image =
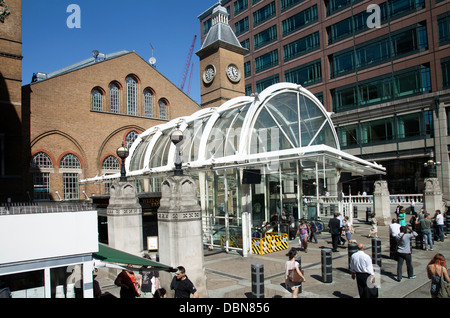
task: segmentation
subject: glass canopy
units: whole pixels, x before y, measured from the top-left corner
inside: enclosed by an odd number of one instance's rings
[[[382,166],[351,155],[340,150],[338,138],[329,113],[315,96],[300,85],[289,83],[279,83],[269,87],[257,95],[237,97],[228,101],[218,108],[206,108],[186,117],[181,117],[151,128],[139,135],[130,148],[130,154],[126,162],[127,176],[163,175],[174,169],[176,147],[170,142],[170,135],[176,129],[183,131],[183,139],[181,147],[182,169],[194,171],[224,169],[231,167],[259,164],[296,159],[308,158],[325,166],[351,172],[359,175],[384,174],[385,170]],[[96,178],[96,179],[117,178],[119,175],[111,175]]]

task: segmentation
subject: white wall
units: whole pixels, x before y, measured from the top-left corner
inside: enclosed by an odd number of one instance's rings
[[[0,216],[0,264],[42,259],[62,256],[98,252],[98,246],[97,211],[88,211],[86,212],[49,213],[14,215],[4,215]]]

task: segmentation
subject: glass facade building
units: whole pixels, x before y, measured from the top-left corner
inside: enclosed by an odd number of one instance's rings
[[[440,163],[437,174],[445,197],[450,198],[449,120],[450,94],[450,36],[450,1],[446,0],[274,0],[223,0],[222,5],[230,12],[229,24],[235,31],[242,46],[248,49],[245,59],[245,73],[246,95],[257,93],[276,83],[288,82],[303,85],[320,100],[328,111],[333,113],[332,120],[337,130],[340,146],[344,151],[361,158],[378,162],[387,167],[386,177],[391,194],[423,193],[423,181],[428,175],[423,166],[432,152]],[[373,179],[353,180],[344,191],[373,193]],[[198,16],[203,40],[209,30],[212,6]],[[259,16],[263,11],[267,18],[260,23]]]

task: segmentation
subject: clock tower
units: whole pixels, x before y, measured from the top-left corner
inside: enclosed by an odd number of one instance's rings
[[[217,107],[221,105],[232,98],[245,95],[244,64],[244,59],[247,49],[243,48],[228,23],[229,14],[225,8],[218,4],[214,9],[212,13],[212,25],[208,33],[200,50],[196,54],[200,57],[201,87],[201,107]]]

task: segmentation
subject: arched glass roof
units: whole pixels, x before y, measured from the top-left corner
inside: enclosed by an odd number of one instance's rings
[[[369,162],[341,151],[337,135],[331,120],[330,115],[316,97],[303,87],[290,83],[279,83],[269,87],[257,95],[234,98],[217,108],[206,108],[186,117],[181,117],[151,128],[139,135],[130,148],[130,154],[126,161],[127,176],[142,176],[157,173],[165,173],[174,169],[176,147],[170,141],[170,134],[177,128],[183,132],[183,141],[181,147],[181,156],[184,169],[202,170],[219,169],[239,165],[261,164],[275,160],[284,160],[308,158],[326,165],[363,174],[384,173],[385,169],[378,164]]]

